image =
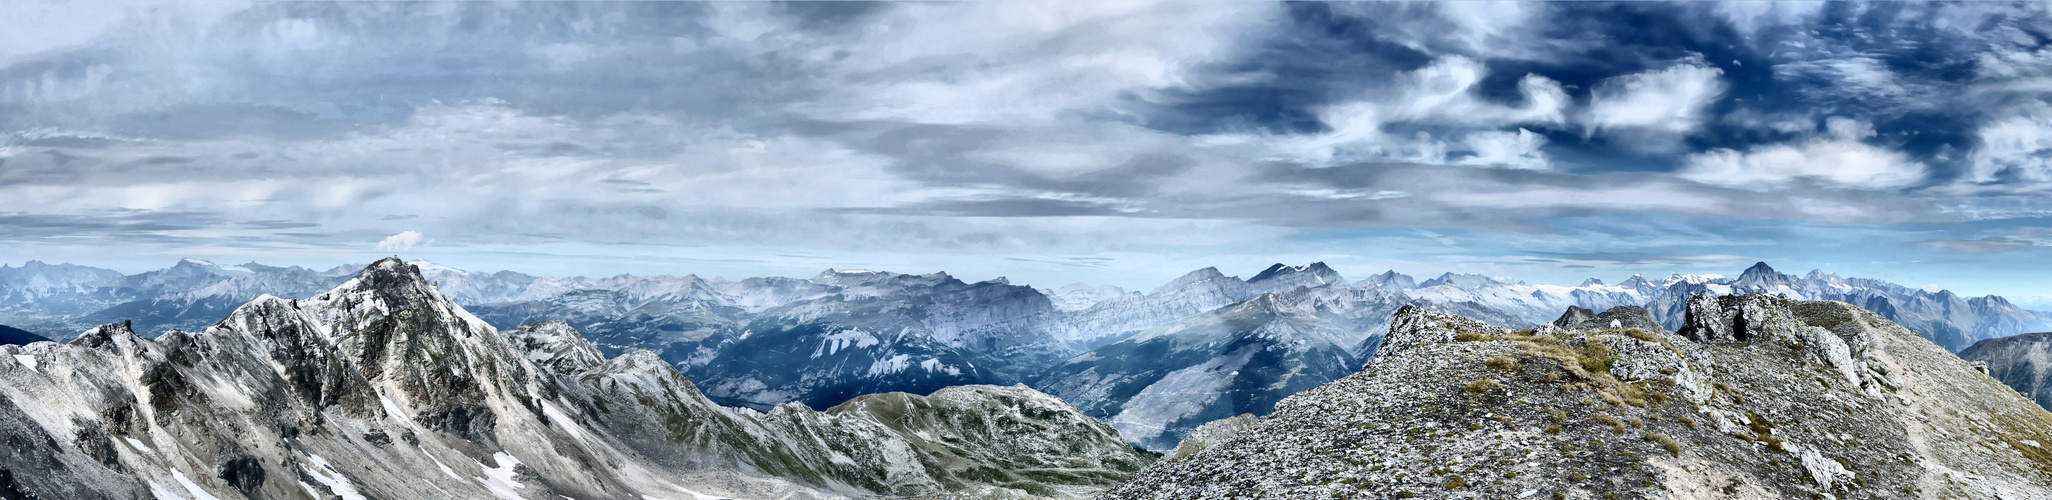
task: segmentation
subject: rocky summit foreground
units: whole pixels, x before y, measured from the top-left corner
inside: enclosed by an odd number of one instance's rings
[[[333,289],[304,300],[259,297],[204,331],[142,339],[122,323],[99,327],[64,345],[45,341],[0,350],[0,498],[77,499],[409,499],[414,498],[635,499],[914,497],[953,495],[981,497],[1087,497],[1139,470],[1148,461],[1113,431],[1055,398],[1021,387],[955,386],[924,397],[905,394],[866,395],[824,412],[787,404],[766,413],[716,406],[670,365],[644,350],[605,360],[583,337],[563,323],[536,323],[501,333],[456,305],[408,264],[387,258]]]
[[[1180,450],[1107,493],[1104,498],[2052,498],[2052,415],[1929,341],[1866,310],[1840,303],[1744,295],[1693,298],[1679,333],[1665,331],[1639,308],[1621,307],[1597,316],[1578,310],[1535,330],[1513,331],[1415,307],[1400,309],[1375,360],[1353,375],[1282,400],[1269,417],[1253,423],[1244,418],[1201,427]]]

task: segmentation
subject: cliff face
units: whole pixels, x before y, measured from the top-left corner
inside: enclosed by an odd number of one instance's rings
[[[408,264],[387,258],[330,290],[299,301],[261,296],[204,331],[140,338],[125,323],[102,326],[61,345],[50,341],[0,347],[0,442],[0,498],[86,499],[105,498],[705,498],[704,494],[751,498],[821,498],[950,494],[1085,496],[1128,475],[1147,462],[1104,425],[1076,427],[1089,418],[1057,400],[1022,387],[950,389],[932,397],[890,396],[908,400],[945,400],[948,404],[907,404],[889,416],[859,411],[824,413],[790,405],[765,414],[716,406],[670,365],[644,350],[606,359],[576,331],[561,323],[540,323],[501,333],[458,306]],[[1020,464],[1055,464],[1071,473],[1032,475],[990,474]],[[973,435],[943,447],[929,445],[937,436]],[[1007,425],[976,428],[959,422],[1003,422]],[[1056,442],[1064,448],[1020,446]]]
[[[1960,357],[1969,361],[1984,363],[1988,374],[2045,408],[2052,408],[2052,333],[2037,333],[2016,336],[1984,340],[1959,353]]]
[[[1620,310],[1603,320],[1577,313],[1535,330],[1513,331],[1410,306],[1398,312],[1375,359],[1353,375],[1285,399],[1261,422],[1211,434],[1107,493],[1106,498],[1178,498],[1244,495],[1293,498],[2047,498],[2052,479],[2052,416],[1939,346],[1873,313],[1841,303],[1793,301],[1759,294],[1690,300],[1679,333],[1661,331],[1642,311]]]

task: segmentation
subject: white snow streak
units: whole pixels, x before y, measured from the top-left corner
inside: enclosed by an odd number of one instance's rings
[[[198,485],[192,481],[179,470],[174,469],[172,473],[176,481],[186,488],[188,492],[192,494],[195,500],[220,500],[220,499],[206,492]]]
[[[494,460],[498,463],[498,467],[485,467],[483,463],[478,463],[488,478],[473,477],[484,484],[495,497],[507,500],[521,500],[521,496],[515,490],[526,487],[514,480],[516,466],[522,463],[515,457],[503,451],[494,454]]]
[[[18,362],[31,370],[38,370],[38,364],[36,358],[32,355],[24,355],[18,354],[13,356]]]
[[[408,426],[415,429],[421,429],[416,423],[411,420],[407,413],[381,391],[379,391],[379,398],[381,405],[386,413],[392,418],[396,419]]]
[[[453,479],[461,481],[463,478],[450,468],[438,460],[430,453],[423,449],[421,452],[434,462],[441,471]]]
[[[142,442],[134,438],[124,436],[124,439],[133,447],[143,453],[150,453],[152,450]]]
[[[694,500],[733,500],[726,497],[720,497],[707,495],[685,488],[679,486],[671,485],[684,493],[692,496]],[[647,495],[642,495],[643,500],[668,500]]]
[[[346,500],[367,500],[364,496],[357,492],[352,483],[343,475],[332,467],[330,463],[320,456],[309,454],[309,459],[315,466],[306,468],[307,473],[317,481],[325,485],[337,495]],[[325,475],[322,471],[326,471]]]
[[[187,500],[184,498],[152,481],[147,483],[150,487],[152,495],[158,500]]]

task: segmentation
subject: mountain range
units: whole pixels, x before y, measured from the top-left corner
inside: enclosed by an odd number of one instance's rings
[[[647,350],[606,358],[574,329],[561,322],[535,323],[501,331],[473,315],[421,276],[418,268],[390,258],[373,264],[331,288],[296,300],[260,295],[201,331],[173,330],[149,340],[136,335],[128,322],[99,326],[63,343],[0,347],[0,439],[10,451],[0,455],[0,498],[316,499],[431,498],[638,498],[647,499],[907,497],[1085,497],[1130,475],[1152,459],[1123,443],[1114,430],[1052,397],[1020,386],[957,385],[922,396],[900,393],[866,394],[822,412],[788,403],[766,413],[720,406],[702,396],[691,381]]]
[[[1837,300],[1867,308],[1954,351],[1977,340],[2052,329],[2052,314],[2024,310],[1997,296],[1969,297],[1814,271],[1802,276],[1779,273],[1762,262],[1737,277],[1674,274],[1658,281],[1635,275],[1614,285],[1592,278],[1575,286],[1535,285],[1500,277],[1450,273],[1423,280],[1392,271],[1352,282],[1322,263],[1271,266],[1245,280],[1205,267],[1144,293],[1079,283],[1054,289],[1015,285],[1002,278],[972,283],[941,273],[919,275],[859,270],[828,270],[810,278],[759,277],[736,281],[694,276],[539,277],[513,272],[472,272],[416,261],[411,264],[442,293],[487,323],[504,327],[557,320],[581,332],[605,356],[644,348],[688,377],[715,403],[767,412],[792,401],[823,410],[865,394],[897,391],[925,394],[955,385],[1024,385],[1063,398],[1144,448],[1166,451],[1204,422],[1240,414],[1264,415],[1290,394],[1345,376],[1374,357],[1392,313],[1408,304],[1515,329],[1543,325],[1572,306],[1596,311],[1643,305],[1663,328],[1680,328],[1691,296],[1758,293],[1805,300]],[[170,268],[132,275],[68,264],[0,267],[0,322],[60,340],[98,324],[127,320],[147,337],[168,329],[201,330],[258,294],[304,298],[336,286],[354,275],[346,266],[323,271],[252,264],[228,266],[187,259]]]

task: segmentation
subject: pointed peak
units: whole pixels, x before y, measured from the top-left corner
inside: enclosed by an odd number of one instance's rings
[[[1207,267],[1189,272],[1173,281],[1178,283],[1183,282],[1190,282],[1221,278],[1226,276],[1215,267]]]
[[[1588,278],[1579,285],[1581,287],[1600,286],[1604,286],[1605,284],[1601,279],[1594,277]]]
[[[1338,273],[1327,266],[1322,262],[1315,262],[1299,266],[1286,266],[1280,263],[1274,264],[1247,281],[1251,283],[1260,282],[1283,277],[1303,274],[1318,277],[1318,281],[1323,283],[1336,282],[1344,282],[1344,279],[1339,277]]]
[[[135,334],[130,320],[125,320],[119,323],[112,323],[100,326],[86,332],[68,342],[69,345],[91,348],[100,348],[119,343],[133,342],[141,339]]]
[[[1160,293],[1164,291],[1177,289],[1196,284],[1229,278],[1215,267],[1205,267],[1185,274],[1157,288],[1150,293]]]
[[[1763,261],[1761,261],[1748,268],[1742,273],[1742,277],[1745,276],[1757,274],[1778,274],[1773,268]]]
[[[395,257],[388,257],[374,262],[357,273],[353,278],[331,290],[331,294],[337,293],[370,292],[382,294],[430,294],[432,288],[422,275],[419,268],[406,263]]]

